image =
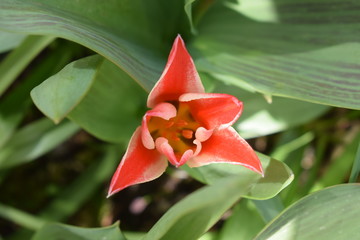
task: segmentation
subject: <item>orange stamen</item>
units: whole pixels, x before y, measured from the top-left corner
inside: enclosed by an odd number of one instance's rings
[[[169,128],[173,126],[174,125],[174,121],[169,121],[165,124],[165,128]]]
[[[168,120],[158,117],[151,117],[148,123],[148,128],[154,140],[159,137],[163,137],[167,139],[170,145],[173,149],[175,154],[177,154],[181,157],[182,154],[189,149],[194,150],[197,146],[191,142],[195,137],[195,132],[197,128],[201,126],[191,115],[189,110],[189,106],[185,103],[180,103],[178,107],[176,116]]]
[[[180,119],[176,122],[176,126],[179,127],[183,127],[188,125],[188,122],[182,119]]]
[[[188,129],[183,129],[181,133],[184,138],[188,139],[192,139],[193,135],[193,131]]]

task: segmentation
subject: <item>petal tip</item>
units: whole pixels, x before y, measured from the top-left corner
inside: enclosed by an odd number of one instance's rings
[[[106,198],[110,198],[114,193],[109,191],[106,197]]]
[[[109,198],[113,195],[121,190],[122,189],[118,189],[114,190],[112,186],[111,186],[108,191],[106,198]]]

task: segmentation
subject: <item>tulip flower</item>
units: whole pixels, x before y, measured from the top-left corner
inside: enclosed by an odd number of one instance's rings
[[[261,163],[253,150],[249,145],[231,126],[239,117],[242,111],[243,105],[236,97],[227,94],[205,93],[198,73],[181,37],[177,36],[175,40],[166,65],[161,77],[148,96],[147,106],[152,109],[145,113],[140,127],[136,129],[131,139],[126,152],[112,179],[109,190],[109,196],[129,186],[150,181],[159,177],[166,169],[169,162],[176,167],[186,164],[190,167],[198,167],[214,163],[225,163],[242,165],[258,173],[263,174]]]

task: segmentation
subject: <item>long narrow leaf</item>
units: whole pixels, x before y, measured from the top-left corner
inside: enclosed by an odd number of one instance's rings
[[[167,54],[175,37],[179,33],[188,31],[188,23],[185,15],[183,1],[171,1],[163,0],[149,1],[145,0],[117,1],[113,0],[101,5],[95,0],[66,1],[28,0],[1,0],[0,5],[0,28],[21,33],[26,33],[50,35],[65,38],[81,44],[95,51],[116,64],[142,85],[145,89],[150,90],[159,77],[165,64]]]
[[[319,191],[305,197],[294,204],[287,209],[272,222],[264,228],[262,232],[254,240],[276,239],[287,240],[295,239],[300,240],[316,239],[318,240],[339,239],[357,239],[360,233],[359,223],[360,219],[360,208],[359,204],[360,198],[360,184],[346,184],[332,187]]]
[[[78,240],[126,240],[120,231],[118,222],[111,226],[102,228],[85,228],[77,227],[69,225],[54,223],[50,223],[45,225],[42,229],[35,234],[32,240],[45,240],[49,239],[56,240],[61,240],[65,239]]]
[[[352,183],[356,182],[358,177],[360,173],[360,141],[358,147],[356,155],[356,157],[355,157],[352,169],[350,177],[349,182]]]
[[[54,148],[74,134],[79,130],[78,126],[71,122],[65,122],[57,126],[47,119],[41,119],[23,128],[13,135],[12,137],[0,151],[0,169],[8,168],[34,160]]]
[[[69,60],[72,57],[73,53],[72,49],[60,46],[53,51],[50,50],[51,54],[42,58],[31,70],[23,80],[8,94],[0,101],[0,149],[11,136],[31,105],[30,92],[31,90],[42,81],[63,67]]]
[[[37,230],[41,228],[45,222],[43,219],[33,216],[29,214],[18,209],[14,208],[10,206],[4,205],[0,203],[0,217],[24,227],[29,228],[27,229]]]
[[[29,63],[35,57],[51,42],[55,39],[51,36],[28,36],[22,43],[21,45],[12,52],[7,57],[0,65],[0,78],[1,76],[0,85],[0,97],[4,92],[9,86],[24,69]]]
[[[213,184],[223,178],[234,175],[240,177],[243,181],[252,180],[252,187],[243,196],[243,197],[260,200],[268,199],[273,197],[290,184],[294,177],[292,171],[283,163],[262,154],[258,154],[264,170],[264,177],[244,167],[245,166],[226,164],[212,164],[196,168],[190,168],[186,166],[183,167],[191,176],[204,183],[209,184]]]
[[[276,22],[267,22],[251,19],[253,15],[261,17],[263,6],[271,1],[256,1],[257,5],[246,0],[224,6],[221,0],[202,20],[202,24],[198,25],[199,35],[193,42],[193,47],[199,54],[195,59],[198,69],[213,75],[221,80],[238,86],[269,95],[283,96],[317,103],[348,108],[359,109],[360,93],[360,67],[359,62],[360,46],[358,33],[360,26],[356,16],[360,15],[358,2],[351,0],[338,1],[334,0],[327,1],[315,0],[310,2],[306,0],[284,1],[272,1]],[[251,16],[244,14],[243,8],[246,4],[253,6]]]

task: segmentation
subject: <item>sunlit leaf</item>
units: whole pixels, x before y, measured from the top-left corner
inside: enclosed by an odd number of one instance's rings
[[[166,61],[166,57],[173,41],[177,34],[188,32],[188,21],[185,14],[183,1],[158,0],[154,1],[140,0],[109,0],[105,4],[101,4],[96,0],[64,1],[56,0],[1,0],[0,5],[0,28],[20,33],[45,34],[65,38],[81,44],[95,51],[115,63],[147,89],[150,90],[159,77]]]
[[[31,96],[36,106],[48,117],[56,123],[58,123],[72,110],[79,104],[86,94],[97,77],[104,61],[104,59],[97,55],[87,57],[76,61],[69,64],[59,72],[43,82],[31,91]]]
[[[10,50],[16,47],[25,39],[26,35],[21,34],[17,34],[3,31],[0,31],[0,53],[2,53]]]
[[[244,16],[237,6],[242,7],[243,1],[225,6],[220,2],[205,15],[198,27],[199,34],[192,43],[192,48],[198,52],[195,62],[199,70],[213,75],[223,81],[254,91],[258,91],[267,95],[283,96],[322,104],[350,108],[359,109],[360,93],[360,70],[359,60],[360,48],[358,32],[359,26],[356,15],[360,14],[357,2],[349,0],[338,2],[338,0],[309,2],[305,0],[287,1],[272,1],[278,22],[266,22],[256,21]],[[261,10],[257,14],[256,9],[261,9],[261,5],[270,1],[257,1],[260,6],[253,8],[253,14],[261,15]],[[337,6],[335,9],[329,6]]]
[[[244,111],[235,125],[235,127],[243,138],[252,138],[266,135],[281,131],[303,124],[320,116],[326,112],[330,107],[322,105],[280,97],[273,97],[271,103],[268,103],[264,97],[261,94],[249,92],[234,86],[216,83],[216,85],[212,92],[228,93],[235,96],[244,103]]]
[[[244,181],[251,180],[252,182],[252,186],[243,196],[248,198],[257,199],[267,199],[273,197],[289,184],[290,184],[294,177],[290,169],[283,163],[262,154],[258,154],[262,164],[265,173],[263,177],[259,174],[252,171],[242,166],[223,163],[206,165],[206,166],[194,168],[184,167],[184,168],[191,176],[204,183],[209,184],[213,184],[225,177],[232,175],[236,175]]]
[[[300,240],[317,239],[317,240],[340,239],[357,239],[360,233],[360,229],[358,224],[360,220],[360,205],[358,204],[360,200],[360,184],[348,184],[331,187],[317,192],[303,198],[288,208],[264,229],[255,239],[258,240],[272,239],[291,240],[295,239]]]
[[[191,175],[206,183],[212,184],[197,191],[178,203],[167,212],[155,225],[144,238],[144,240],[155,240],[159,239],[166,240],[189,239],[187,240],[197,239],[217,221],[225,211],[241,197],[247,197],[259,199],[269,198],[275,195],[290,183],[293,177],[291,171],[282,163],[262,155],[260,155],[265,173],[264,179],[258,174],[241,166],[236,166],[228,164],[212,164],[207,166],[195,168],[184,167]]]
[[[231,176],[217,181],[213,185],[207,186],[189,195],[171,208],[163,216],[150,230],[143,240],[196,240],[212,226],[217,221],[218,221],[222,214],[229,208],[243,195],[247,193],[252,185],[252,179],[248,178],[240,178],[237,176]]]

